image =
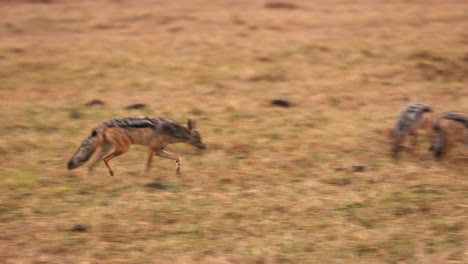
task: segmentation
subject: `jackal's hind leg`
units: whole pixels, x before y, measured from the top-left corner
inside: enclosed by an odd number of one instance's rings
[[[155,151],[155,155],[159,156],[160,157],[168,159],[175,160],[177,165],[176,166],[176,173],[179,174],[180,174],[180,157],[174,154],[172,154],[166,151],[161,149],[162,150],[159,150]]]
[[[429,146],[428,151],[433,152],[435,148],[435,138],[436,134],[433,132],[426,134],[427,140],[428,141],[430,145]]]
[[[433,120],[432,115],[427,115],[430,117],[425,119],[425,122],[424,122],[422,127],[425,132],[425,136],[430,146],[429,145],[428,151],[433,151],[435,147],[434,146],[434,134],[435,132],[433,128]]]

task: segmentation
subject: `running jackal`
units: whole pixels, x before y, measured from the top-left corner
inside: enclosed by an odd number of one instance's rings
[[[390,134],[393,141],[392,144],[392,156],[397,160],[399,152],[406,148],[410,152],[414,151],[417,144],[419,130],[423,130],[425,131],[429,142],[431,142],[432,132],[432,124],[433,120],[431,107],[421,103],[414,102],[408,104],[403,107],[393,129],[391,129]],[[409,136],[409,147],[404,147],[404,141],[407,136]]]
[[[196,119],[188,119],[187,126],[184,126],[172,120],[154,117],[130,117],[113,119],[98,125],[92,130],[91,135],[86,138],[67,164],[69,171],[76,168],[86,162],[97,149],[100,149],[95,158],[89,165],[88,174],[91,174],[94,167],[102,159],[108,169],[111,176],[115,175],[108,162],[113,158],[127,152],[131,144],[136,144],[148,146],[148,148],[145,171],[145,175],[149,174],[152,159],[154,155],[164,158],[175,160],[177,165],[176,172],[180,173],[180,159],[179,157],[164,150],[167,145],[180,142],[190,144],[200,149],[206,148],[202,141],[199,133],[196,129]],[[106,155],[112,148],[114,149],[110,154]]]
[[[438,159],[443,158],[450,149],[454,147],[457,142],[461,142],[468,146],[468,118],[464,116],[460,113],[454,112],[448,112],[441,115],[437,119],[434,124],[434,130],[433,143],[431,149],[434,153],[434,156]]]

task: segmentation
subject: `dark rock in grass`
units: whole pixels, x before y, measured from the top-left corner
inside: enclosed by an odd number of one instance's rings
[[[9,52],[20,54],[25,52],[25,49],[21,48],[12,48],[8,50],[11,51]]]
[[[355,166],[347,167],[339,167],[335,168],[334,167],[335,171],[342,172],[352,172],[350,173],[357,172],[364,172],[366,169],[366,167],[361,165],[353,165]]]
[[[271,105],[276,106],[283,107],[288,108],[286,107],[291,107],[292,105],[289,101],[281,99],[276,99],[271,101]]]
[[[124,108],[127,110],[134,110],[143,109],[147,107],[147,105],[142,103],[138,103],[130,105]]]
[[[358,165],[354,165],[356,166],[352,166],[351,169],[352,172],[363,172],[367,169],[366,168],[365,166]]]
[[[265,4],[265,8],[272,9],[295,9],[299,8],[298,6],[292,3],[287,2],[275,1],[270,1],[272,2],[268,2]]]
[[[87,229],[84,225],[78,224],[74,226],[70,229],[70,231],[75,232],[86,232],[87,230]]]
[[[170,28],[166,31],[173,33],[175,33],[183,31],[185,29],[182,27],[172,27]]]
[[[273,58],[265,56],[261,56],[257,57],[254,59],[260,62],[273,62],[274,60]]]
[[[272,83],[279,82],[283,82],[287,81],[287,77],[285,73],[283,72],[279,72],[275,73],[268,73],[255,75],[248,78],[246,80],[250,82],[274,82]]]
[[[88,106],[88,107],[101,105],[105,105],[105,104],[102,100],[96,99],[94,99],[84,104],[84,106]]]

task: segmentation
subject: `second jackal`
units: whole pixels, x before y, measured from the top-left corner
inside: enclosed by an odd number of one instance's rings
[[[96,150],[98,150],[96,156],[89,166],[88,173],[90,174],[98,162],[102,159],[112,177],[114,173],[109,163],[111,159],[128,151],[130,145],[135,144],[143,145],[148,147],[145,171],[145,175],[149,175],[152,159],[154,155],[164,158],[171,159],[177,163],[176,172],[179,173],[180,169],[180,158],[176,155],[169,153],[163,149],[169,144],[176,143],[185,143],[190,144],[200,149],[206,148],[202,142],[200,134],[196,129],[196,119],[188,119],[186,127],[172,120],[155,117],[130,117],[113,119],[96,126],[74,154],[68,163],[68,170],[74,169],[86,162]],[[114,150],[109,154],[107,153],[112,149]]]
[[[425,132],[429,142],[431,142],[433,116],[431,107],[422,103],[413,102],[403,106],[393,128],[389,131],[392,139],[392,154],[393,158],[397,159],[401,151],[405,149],[411,152],[415,149],[418,139],[418,135],[421,130]],[[405,146],[405,141],[408,136],[409,138],[409,146]]]
[[[446,156],[447,152],[455,146],[459,142],[463,143],[468,146],[468,117],[466,117],[460,113],[456,112],[448,112],[441,115],[437,119],[434,124],[434,130],[433,143],[431,149],[434,153],[435,158],[440,159]]]

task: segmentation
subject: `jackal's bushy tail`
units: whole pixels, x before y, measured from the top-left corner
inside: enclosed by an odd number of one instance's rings
[[[91,157],[94,152],[96,148],[97,136],[98,136],[96,130],[93,130],[90,136],[89,136],[83,141],[81,145],[71,158],[67,165],[68,169],[71,170],[76,168],[80,166],[84,163]]]

